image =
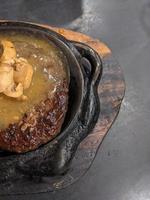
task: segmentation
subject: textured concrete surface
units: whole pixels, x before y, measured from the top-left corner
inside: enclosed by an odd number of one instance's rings
[[[32,21],[68,27],[88,34],[94,37],[99,38],[109,45],[124,71],[127,86],[126,95],[120,113],[116,122],[111,129],[102,144],[93,165],[85,176],[81,178],[78,182],[66,189],[58,192],[42,194],[13,197],[0,197],[0,199],[6,200],[11,199],[18,200],[42,200],[46,200],[50,199],[55,200],[105,200],[150,200],[150,108],[150,20],[150,0],[92,0],[31,0],[0,0],[0,19],[14,19]]]

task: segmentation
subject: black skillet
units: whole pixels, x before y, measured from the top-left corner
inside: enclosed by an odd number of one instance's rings
[[[23,32],[28,32],[31,34],[39,35],[45,38],[54,43],[57,47],[61,49],[65,55],[67,59],[68,65],[68,78],[70,79],[69,98],[69,106],[68,110],[63,127],[60,134],[54,139],[48,143],[33,151],[22,154],[15,154],[7,152],[1,151],[0,154],[0,193],[7,182],[12,182],[15,184],[17,180],[22,179],[25,177],[28,179],[36,177],[54,176],[66,173],[70,163],[72,159],[75,154],[77,148],[81,141],[87,136],[94,126],[98,118],[100,110],[100,105],[97,93],[97,88],[100,78],[102,71],[102,65],[101,60],[97,53],[92,49],[88,46],[84,44],[68,40],[57,33],[48,29],[31,23],[21,22],[6,21],[4,22],[0,22],[0,30],[11,30]]]

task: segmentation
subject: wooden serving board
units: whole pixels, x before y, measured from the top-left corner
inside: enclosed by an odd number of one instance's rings
[[[99,118],[95,127],[91,133],[81,142],[78,148],[69,170],[67,174],[57,177],[51,179],[50,177],[43,180],[43,187],[40,187],[40,192],[44,192],[58,190],[66,187],[70,185],[80,178],[88,170],[92,163],[95,157],[99,147],[104,137],[105,136],[118,115],[125,91],[125,83],[123,73],[118,63],[112,54],[111,50],[104,43],[99,40],[95,39],[81,33],[61,28],[57,28],[48,26],[46,25],[42,25],[45,27],[53,30],[57,32],[65,37],[70,40],[81,42],[86,44],[93,48],[100,56],[102,60],[103,66],[103,71],[101,80],[98,89],[98,94],[99,94],[101,110]]]

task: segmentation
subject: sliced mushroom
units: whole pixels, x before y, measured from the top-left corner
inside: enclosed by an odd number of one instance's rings
[[[6,89],[7,88],[14,83],[13,78],[13,68],[10,67],[5,64],[3,64],[0,68],[0,92],[4,92]]]
[[[17,86],[13,85],[10,85],[3,93],[8,96],[10,97],[17,98],[23,95],[23,86],[20,82]]]
[[[2,52],[3,50],[1,57],[1,63],[14,64],[14,61],[16,57],[16,51],[15,47],[12,42],[6,40],[2,40],[1,43],[1,44],[3,47]]]
[[[17,58],[19,59],[16,59],[15,63],[14,78],[15,83],[22,83],[24,89],[30,88],[28,87],[30,86],[32,79],[33,73],[33,69],[31,65],[30,65],[26,59],[22,58]]]
[[[33,69],[26,59],[22,58],[16,58],[16,50],[12,42],[6,40],[2,40],[0,44],[0,93],[2,93],[10,97],[16,98],[21,100],[25,100],[28,98],[27,97],[23,95],[23,89],[27,89],[30,86],[33,74]]]

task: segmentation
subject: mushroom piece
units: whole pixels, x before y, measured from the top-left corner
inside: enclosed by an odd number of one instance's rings
[[[1,48],[2,52],[1,55],[2,53],[1,58],[1,63],[12,64],[14,64],[14,60],[16,57],[16,51],[15,47],[12,42],[6,40],[2,40],[1,43]]]
[[[16,87],[15,84],[11,85],[3,92],[5,95],[10,97],[17,98],[23,95],[23,87],[21,83],[19,83]]]
[[[15,62],[14,78],[15,83],[22,83],[24,89],[30,88],[28,87],[30,86],[32,79],[33,73],[33,69],[31,65],[30,65],[26,59],[19,57],[21,58],[16,59]]]
[[[2,64],[0,67],[0,92],[4,92],[10,85],[14,84],[13,75],[13,68],[10,67],[6,64]]]
[[[2,93],[10,97],[16,98],[19,100],[25,100],[28,98],[27,97],[23,95],[23,89],[27,89],[30,86],[33,74],[33,69],[26,59],[19,57],[21,58],[17,58],[16,55],[16,50],[12,42],[6,40],[2,40],[0,43],[0,93]]]
[[[20,97],[23,93],[23,87],[21,83],[19,83],[16,87],[13,79],[13,68],[6,64],[1,64],[0,67],[0,92],[2,92],[6,95],[10,97],[14,97],[15,98]]]

